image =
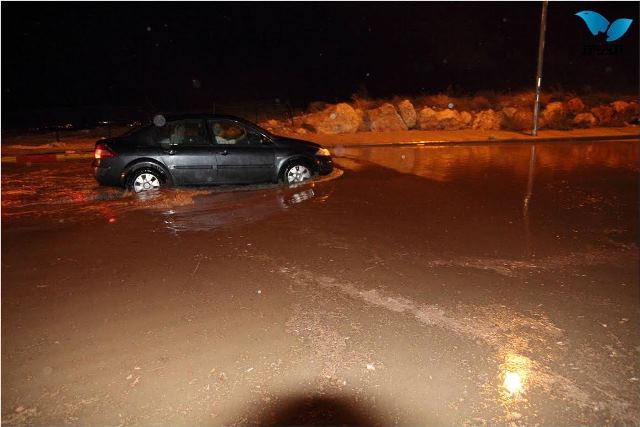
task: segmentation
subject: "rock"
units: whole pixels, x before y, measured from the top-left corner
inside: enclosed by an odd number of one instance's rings
[[[578,97],[574,97],[569,100],[566,105],[567,110],[572,114],[576,115],[584,111],[585,109],[585,105],[582,100]]]
[[[480,112],[476,115],[472,125],[472,129],[483,130],[499,130],[501,125],[502,119],[502,114],[491,109],[487,109]]]
[[[330,106],[319,112],[306,115],[303,121],[303,126],[305,129],[320,133],[327,134],[355,133],[360,127],[362,120],[351,106],[345,103],[341,103],[334,106]]]
[[[504,115],[502,125],[505,129],[519,131],[531,129],[533,125],[533,114],[530,108],[514,107],[507,107],[502,110]]]
[[[283,124],[278,121],[274,119],[271,119],[261,123],[259,125],[264,128],[265,128],[270,131],[284,127],[283,126]]]
[[[568,111],[565,105],[561,102],[551,102],[542,110],[541,119],[541,127],[544,127],[552,129],[567,129],[570,127],[568,121]]]
[[[392,104],[386,103],[381,106],[381,107],[373,109],[367,111],[367,117],[370,124],[371,131],[377,132],[398,131],[407,130],[407,126]]]
[[[614,116],[615,112],[613,108],[605,105],[600,105],[602,106],[595,107],[591,109],[591,113],[597,118],[599,126],[612,126],[614,122]]]
[[[405,124],[406,124],[407,128],[411,129],[415,127],[417,122],[417,114],[413,105],[407,98],[398,104],[397,108],[400,115]]]
[[[460,114],[457,110],[448,109],[447,110],[437,111],[436,116],[438,123],[438,129],[445,130],[456,130],[461,129],[465,126]]]
[[[418,113],[417,122],[419,129],[424,130],[434,130],[438,129],[438,124],[437,113],[432,109],[428,107],[425,107]]]
[[[572,122],[576,127],[587,128],[593,127],[597,125],[598,121],[593,114],[589,112],[580,113],[575,116]]]
[[[473,115],[466,111],[464,111],[460,113],[460,119],[462,123],[464,128],[468,128],[472,125],[473,119]]]
[[[456,130],[465,128],[470,126],[473,120],[473,117],[470,113],[465,111],[460,113],[456,110],[449,109],[437,111],[425,106],[420,112],[418,116],[418,128],[425,130]]]
[[[610,104],[612,107],[615,113],[619,114],[622,113],[628,109],[630,104],[629,103],[624,101],[618,100],[619,101],[615,101]]]
[[[614,121],[616,125],[623,125],[637,122],[639,112],[638,107],[638,103],[634,102],[627,102],[618,100],[613,102],[610,104],[614,111]]]

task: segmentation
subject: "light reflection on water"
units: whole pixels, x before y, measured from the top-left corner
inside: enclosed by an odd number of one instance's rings
[[[521,419],[523,413],[528,405],[528,400],[526,396],[532,386],[535,382],[536,371],[533,367],[533,362],[527,357],[511,351],[507,351],[502,357],[502,362],[499,366],[498,371],[498,391],[500,402],[504,411],[504,420],[512,424],[518,420],[526,424],[526,420]]]
[[[485,144],[483,145],[448,145],[363,148],[352,147],[344,148],[343,155],[349,163],[351,159],[365,160],[402,173],[417,175],[441,182],[451,181],[462,175],[466,175],[490,169],[508,170],[519,176],[526,176],[530,169],[530,144]],[[635,141],[620,141],[618,142],[572,143],[547,143],[537,144],[536,167],[542,170],[569,171],[584,167],[624,168],[638,171],[640,156],[640,145]],[[341,159],[341,164],[350,165]]]
[[[530,359],[517,353],[507,352],[503,357],[503,361],[499,368],[499,377],[502,381],[501,397],[505,403],[510,403],[522,397],[528,389],[532,373],[532,364]]]

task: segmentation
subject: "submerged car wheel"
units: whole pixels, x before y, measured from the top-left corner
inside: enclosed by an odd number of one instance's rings
[[[312,173],[308,166],[301,162],[294,162],[288,165],[283,176],[285,184],[297,184],[312,178]]]
[[[163,185],[160,174],[156,171],[150,168],[146,168],[134,172],[131,177],[129,184],[129,189],[136,193],[157,190]]]

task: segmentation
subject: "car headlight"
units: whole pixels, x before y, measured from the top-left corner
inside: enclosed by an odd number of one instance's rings
[[[318,156],[330,156],[331,154],[329,150],[325,148],[320,148],[316,151],[315,155]]]

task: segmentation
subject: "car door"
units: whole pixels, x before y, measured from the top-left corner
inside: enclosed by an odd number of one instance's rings
[[[162,151],[162,159],[172,175],[176,185],[202,185],[216,183],[216,152],[207,134],[205,121],[201,119],[184,119],[169,122],[157,130],[159,134],[158,141]]]
[[[209,119],[207,123],[216,153],[217,181],[224,184],[256,183],[273,181],[274,175],[274,146],[258,132],[242,123],[226,119]]]

